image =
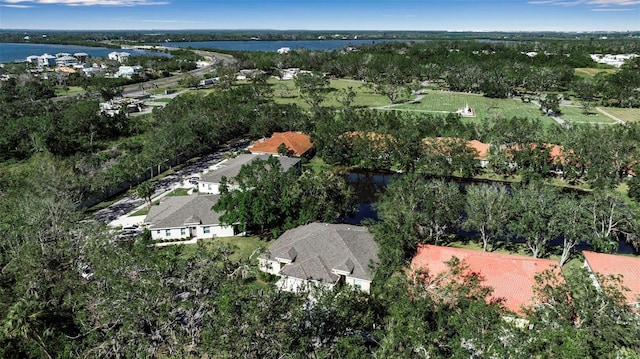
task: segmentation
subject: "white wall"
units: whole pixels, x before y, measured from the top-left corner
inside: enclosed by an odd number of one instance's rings
[[[220,193],[219,188],[220,184],[218,183],[204,182],[199,182],[198,187],[198,191],[201,193],[214,194],[218,194]]]
[[[234,230],[232,226],[208,225],[202,225],[197,227],[196,232],[196,236],[199,238],[204,238],[225,237],[229,237],[234,236]],[[209,233],[205,233],[205,227],[209,227]]]
[[[355,278],[348,276],[345,277],[345,282],[350,285],[361,290],[366,293],[370,293],[370,288],[371,282],[372,281]]]
[[[152,239],[157,240],[172,239],[189,238],[189,227],[180,227],[178,228],[170,228],[154,229],[150,229]],[[185,233],[186,234],[182,235],[181,228],[185,228]],[[169,231],[169,234],[166,232]]]
[[[206,226],[200,225],[196,227],[195,233],[197,238],[229,237],[234,236],[234,230],[232,226],[208,225]],[[151,233],[152,239],[156,240],[175,239],[182,239],[190,237],[190,227],[186,226],[185,227],[173,228],[166,228],[158,229],[154,228],[150,229]],[[205,227],[209,227],[209,233],[205,233]],[[169,233],[167,236],[167,229]],[[184,228],[184,231],[180,230]]]
[[[276,275],[279,275],[279,273],[281,269],[281,264],[277,261],[271,260],[264,258],[259,258],[259,266],[260,270],[264,271],[264,272]]]

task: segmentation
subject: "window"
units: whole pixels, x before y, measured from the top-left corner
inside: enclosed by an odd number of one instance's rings
[[[185,236],[186,234],[186,230],[185,228],[181,228],[181,236]]]
[[[171,235],[171,231],[170,229],[166,229],[165,232],[165,236],[169,236]]]
[[[157,234],[160,235],[161,231],[159,230],[157,230]]]
[[[205,226],[204,228],[203,226],[203,233],[207,234],[210,233],[210,228],[209,226]]]

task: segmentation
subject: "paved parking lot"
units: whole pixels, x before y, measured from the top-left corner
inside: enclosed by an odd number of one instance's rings
[[[214,166],[222,161],[225,154],[239,151],[246,148],[250,143],[250,139],[242,139],[219,149],[218,151],[204,156],[196,161],[185,166],[171,174],[155,182],[154,189],[153,200],[160,198],[172,190],[179,187],[194,187],[189,183],[189,179],[198,175]],[[145,203],[144,199],[138,198],[136,194],[132,194],[95,213],[96,219],[107,224],[113,223],[117,226],[128,226],[132,224],[137,223],[135,218],[131,219],[122,218],[122,217],[143,207]]]

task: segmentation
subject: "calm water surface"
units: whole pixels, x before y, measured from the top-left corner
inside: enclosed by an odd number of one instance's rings
[[[101,47],[93,47],[73,45],[43,44],[19,43],[0,43],[0,63],[15,62],[21,62],[26,60],[26,57],[33,55],[39,56],[45,53],[52,55],[59,53],[74,53],[83,52],[88,54],[92,57],[98,57],[107,58],[108,53],[115,51],[129,52],[132,56],[150,54],[160,56],[168,56],[168,54],[141,50],[123,49],[113,49]]]

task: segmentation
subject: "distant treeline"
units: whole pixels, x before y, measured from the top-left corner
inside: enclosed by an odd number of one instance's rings
[[[166,30],[156,31],[46,31],[14,30],[0,32],[0,42],[25,42],[25,36],[29,37],[28,41],[32,43],[73,44],[89,46],[104,46],[110,43],[161,43],[167,41],[204,41],[239,40],[306,40],[329,39],[359,39],[364,40],[395,39],[467,40],[479,39],[525,41],[536,41],[552,39],[568,39],[591,40],[606,36],[606,39],[639,38],[640,32],[598,33],[529,32],[463,32],[429,31],[347,31],[340,30],[322,31],[289,31],[267,30],[234,30],[170,31]]]

